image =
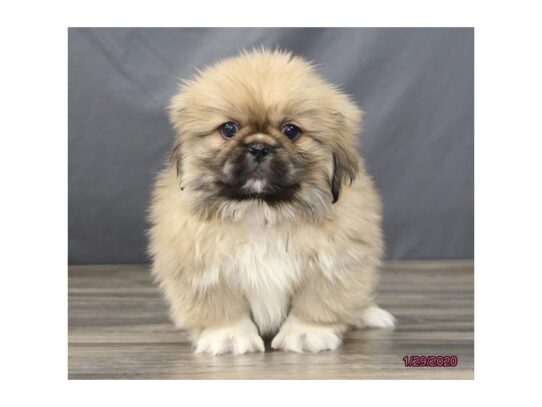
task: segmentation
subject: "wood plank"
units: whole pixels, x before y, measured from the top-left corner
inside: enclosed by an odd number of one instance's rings
[[[317,354],[296,354],[269,350],[264,354],[208,356],[193,354],[190,343],[185,333],[174,329],[168,318],[166,305],[159,295],[146,265],[129,265],[69,266],[69,299],[68,378],[73,379],[472,379],[474,375],[473,261],[426,261],[396,261],[383,264],[377,301],[397,317],[399,325],[393,330],[357,330],[348,332],[343,346],[336,351]],[[459,362],[457,368],[404,368],[402,358],[407,355],[456,355]]]

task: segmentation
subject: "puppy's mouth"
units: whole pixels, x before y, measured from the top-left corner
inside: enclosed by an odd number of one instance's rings
[[[300,186],[297,182],[289,184],[269,181],[270,180],[260,176],[255,176],[234,184],[222,182],[217,182],[219,189],[221,195],[229,199],[240,201],[251,200],[261,200],[270,203],[275,203],[291,201],[294,197]]]
[[[263,177],[258,176],[256,177],[250,178],[245,182],[241,188],[245,190],[246,190],[247,193],[251,194],[262,194],[268,188],[268,184],[267,180]]]

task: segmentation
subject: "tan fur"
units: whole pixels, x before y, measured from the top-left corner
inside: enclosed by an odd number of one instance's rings
[[[217,63],[183,84],[171,103],[170,116],[177,133],[171,159],[157,179],[151,207],[150,253],[153,259],[153,272],[170,305],[171,315],[177,326],[188,329],[193,335],[198,351],[215,353],[263,350],[260,340],[247,317],[251,317],[261,334],[276,334],[289,314],[288,322],[272,343],[273,347],[296,351],[318,351],[335,348],[348,324],[363,325],[363,312],[372,307],[377,267],[383,252],[380,199],[357,151],[356,135],[359,130],[361,112],[347,96],[321,79],[309,63],[291,54],[261,50],[243,54]],[[288,164],[289,175],[301,178],[300,187],[291,200],[275,205],[256,199],[237,201],[219,196],[216,185],[217,177],[229,179],[232,163],[227,161],[241,145],[255,140],[279,146],[281,156]],[[280,125],[286,121],[294,123],[303,129],[301,137],[293,143],[280,133]],[[240,130],[233,140],[224,140],[217,130],[221,124],[230,120],[240,123]],[[340,186],[340,197],[334,204],[331,185],[335,176]]]

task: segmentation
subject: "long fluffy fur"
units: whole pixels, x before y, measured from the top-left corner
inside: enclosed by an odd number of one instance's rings
[[[273,347],[295,351],[317,351],[336,348],[348,324],[367,325],[363,315],[375,307],[373,299],[377,268],[383,251],[380,199],[357,151],[356,135],[360,129],[361,112],[347,96],[321,78],[310,63],[288,53],[259,50],[224,60],[198,73],[192,80],[184,82],[170,104],[170,119],[177,133],[170,159],[156,181],[151,206],[150,254],[153,260],[153,273],[169,303],[173,322],[192,333],[197,351],[213,353],[263,351],[260,335],[274,335]],[[252,138],[262,142],[275,143],[280,149],[277,155],[288,165],[284,177],[299,180],[299,186],[285,202],[272,203],[259,199],[235,200],[219,194],[218,182],[228,182],[231,159],[242,140]],[[235,141],[221,139],[216,129],[227,120],[235,120],[248,130]],[[305,131],[296,143],[285,139],[278,128],[284,120],[295,120]],[[394,319],[382,310],[388,317],[387,323],[381,318],[381,326],[391,326]]]

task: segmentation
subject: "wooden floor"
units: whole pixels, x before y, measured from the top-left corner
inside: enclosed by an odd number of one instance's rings
[[[174,329],[168,318],[166,306],[151,281],[147,266],[131,265],[69,266],[69,379],[473,379],[473,265],[471,261],[387,262],[383,269],[377,299],[379,303],[397,317],[398,325],[395,329],[351,331],[346,336],[344,345],[336,351],[314,354],[299,354],[268,350],[265,354],[209,356],[193,354],[185,333]],[[458,363],[456,368],[428,367],[408,368],[403,365],[403,357],[408,355],[458,356]]]

